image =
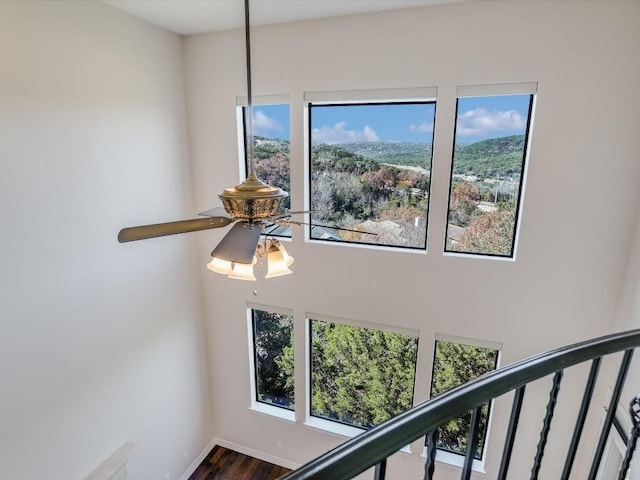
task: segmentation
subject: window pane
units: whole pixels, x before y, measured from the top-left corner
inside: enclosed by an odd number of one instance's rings
[[[292,410],[294,409],[293,343],[293,316],[253,309],[253,316],[254,345],[255,357],[256,393],[257,401]]]
[[[370,235],[318,226],[311,227],[311,238],[356,243],[361,243],[425,249],[426,239],[435,102],[395,102],[397,103],[309,105],[311,166],[310,173],[312,223],[374,233],[378,235]]]
[[[310,319],[311,342],[311,415],[361,428],[367,429],[410,408],[412,404],[418,341],[418,337],[372,329]]]
[[[444,341],[436,341],[430,397],[434,397],[493,370],[497,367],[498,350]],[[437,448],[451,452],[464,455],[466,450],[467,442],[467,436],[471,419],[471,411],[466,414],[451,420],[444,426],[439,428],[438,435]],[[482,406],[479,430],[480,439],[475,455],[475,459],[481,459],[484,446],[489,414],[489,403]]]
[[[254,156],[256,161],[256,173],[259,179],[270,185],[281,188],[291,195],[290,172],[290,135],[289,104],[270,104],[268,105],[253,105]],[[268,228],[272,235],[291,237],[290,226],[278,226],[272,231]],[[290,210],[290,196],[282,200],[279,212],[283,213]],[[248,148],[245,148],[245,162],[247,173],[249,169]],[[247,111],[247,106],[243,110],[243,122],[246,133]],[[245,132],[245,145],[248,140]]]
[[[504,95],[500,96],[458,98],[457,104],[457,116],[449,200],[448,223],[445,251],[512,257],[518,213],[532,100],[533,95]]]

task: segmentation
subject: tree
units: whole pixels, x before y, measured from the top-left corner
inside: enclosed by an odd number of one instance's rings
[[[281,314],[259,310],[253,310],[256,381],[257,400],[293,409],[294,401],[293,378],[293,318],[289,315]]]
[[[472,219],[477,213],[477,206],[480,199],[480,193],[478,187],[472,182],[465,181],[457,185],[452,191],[451,196],[449,215],[449,223],[459,226],[464,227],[468,226]]]
[[[453,246],[453,249],[458,251],[499,255],[511,255],[512,251],[515,222],[515,212],[511,206],[510,208],[501,209],[495,212],[487,213],[477,216],[465,231],[458,244]]]
[[[431,396],[434,397],[491,371],[496,368],[498,351],[493,349],[437,340],[436,345],[431,390]],[[471,411],[461,416],[453,419],[439,429],[437,446],[453,452],[464,453],[467,445],[467,435],[471,420]],[[487,404],[482,406],[480,424],[478,433],[480,440],[475,456],[480,459],[487,427],[489,410]]]
[[[366,328],[312,320],[312,414],[363,428],[368,428],[402,412],[412,406],[413,387],[417,354],[417,338],[395,333]]]
[[[290,155],[286,152],[278,152],[271,156],[257,161],[256,166],[256,176],[269,185],[280,187],[290,194]],[[281,211],[289,210],[290,204],[290,196],[282,200]]]

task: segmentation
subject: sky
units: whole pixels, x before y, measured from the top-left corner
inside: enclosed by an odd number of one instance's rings
[[[435,108],[435,103],[417,103],[359,104],[335,105],[312,105],[311,110],[311,128],[312,142],[319,143],[339,144],[355,142],[409,142],[432,143]],[[525,133],[529,108],[530,95],[504,95],[484,97],[463,97],[458,100],[458,114],[456,124],[456,141],[462,143],[471,143],[487,139]],[[254,105],[253,123],[255,135],[289,140],[289,105]]]

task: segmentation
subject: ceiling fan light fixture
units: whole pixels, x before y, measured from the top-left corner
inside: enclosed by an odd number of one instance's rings
[[[282,275],[288,275],[293,272],[288,268],[293,262],[293,258],[289,255],[280,242],[278,242],[278,247],[271,249],[270,250],[267,256],[268,268],[267,273],[263,278],[269,278],[278,277]]]
[[[249,281],[255,281],[257,280],[253,272],[253,265],[258,261],[254,256],[253,262],[249,264],[241,263],[234,263],[231,273],[228,274],[229,279],[230,278]]]
[[[207,268],[213,271],[224,275],[228,275],[232,273],[232,262],[215,257],[207,264]]]

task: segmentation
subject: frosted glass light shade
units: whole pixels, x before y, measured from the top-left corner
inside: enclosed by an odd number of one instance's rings
[[[271,278],[279,276],[293,273],[288,267],[287,261],[283,254],[279,249],[268,254],[268,271],[264,278]]]
[[[294,262],[294,257],[290,256],[286,251],[284,246],[280,243],[278,247],[283,256],[287,266],[291,266]]]
[[[253,262],[250,264],[238,263],[234,263],[231,273],[227,276],[230,278],[251,281],[255,281],[257,280],[253,272],[253,266],[256,262],[255,256]]]
[[[214,257],[207,265],[207,268],[217,273],[225,275],[229,275],[232,271],[232,263],[229,261]]]

